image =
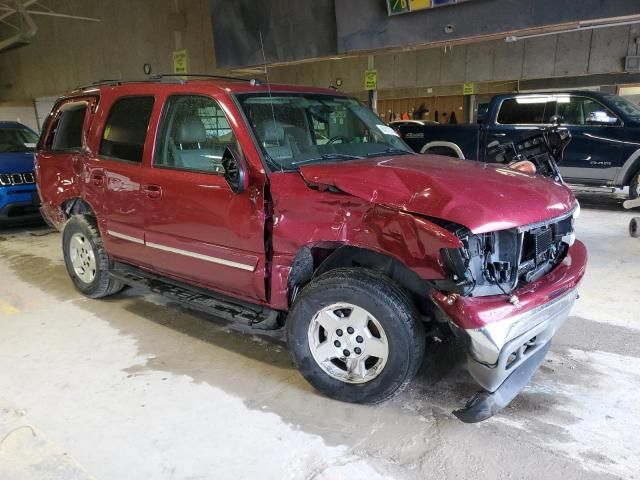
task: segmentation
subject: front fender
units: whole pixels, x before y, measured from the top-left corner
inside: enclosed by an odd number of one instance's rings
[[[462,244],[457,237],[444,228],[422,217],[390,207],[374,204],[347,194],[311,190],[294,175],[272,175],[271,180],[271,189],[274,206],[272,237],[273,253],[271,283],[271,302],[275,308],[287,309],[288,303],[287,292],[289,275],[294,259],[302,248],[326,248],[329,252],[340,246],[350,246],[368,250],[390,257],[404,265],[422,279],[428,280],[441,279],[446,276],[440,257],[440,250],[444,248],[459,248]]]

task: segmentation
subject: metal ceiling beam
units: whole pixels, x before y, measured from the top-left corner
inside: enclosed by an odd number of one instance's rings
[[[16,11],[22,18],[24,22],[21,29],[14,35],[0,41],[0,52],[9,50],[29,44],[31,39],[37,32],[37,27],[27,11],[25,6],[21,0],[15,0]]]
[[[2,20],[16,13],[17,13],[17,9],[11,9],[11,11],[0,14],[0,20]],[[36,3],[37,3],[38,0],[27,0],[20,4],[25,8],[25,9]]]
[[[34,15],[47,16],[78,20],[100,22],[101,20],[97,18],[88,17],[58,13],[49,9],[43,5],[38,5],[46,9],[49,11],[35,10],[27,10],[27,14]],[[0,11],[4,11],[4,13],[0,13],[0,21],[18,12],[17,8],[10,7],[10,4],[4,3],[0,3]],[[26,9],[31,6],[38,3],[38,0],[27,0],[23,2],[20,0],[16,0],[16,4],[22,5],[22,8]]]

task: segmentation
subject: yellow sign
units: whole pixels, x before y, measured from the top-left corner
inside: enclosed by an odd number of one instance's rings
[[[376,90],[377,88],[377,70],[366,70],[365,73],[364,80],[364,84],[365,90]]]
[[[173,66],[174,74],[188,74],[188,56],[186,48],[181,50],[175,50],[173,53]]]
[[[475,92],[475,84],[473,83],[464,83],[463,86],[463,94],[466,95],[473,95]]]
[[[413,11],[430,8],[432,4],[431,0],[410,0],[410,10]]]

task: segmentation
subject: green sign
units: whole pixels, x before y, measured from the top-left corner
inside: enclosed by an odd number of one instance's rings
[[[410,12],[409,0],[387,0],[387,4],[388,10],[389,15],[393,15],[398,14]]]
[[[473,95],[475,92],[475,84],[473,83],[464,83],[463,86],[463,94],[466,95]]]
[[[377,88],[377,71],[375,70],[367,70],[365,71],[364,82],[364,86],[365,90],[376,90]]]

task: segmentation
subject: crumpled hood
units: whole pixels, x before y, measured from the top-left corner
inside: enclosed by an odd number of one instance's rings
[[[545,178],[533,176],[501,167],[468,160],[460,160],[434,155],[404,155],[396,157],[385,157],[314,165],[300,166],[300,172],[307,183],[317,185],[329,185],[349,194],[367,201],[396,208],[405,211],[438,218],[464,225],[475,233],[481,233],[517,227],[543,221],[560,216],[572,209],[575,202],[572,192],[566,187]]]
[[[7,152],[5,153],[0,153],[0,173],[24,173],[33,172],[34,168],[34,152]]]

